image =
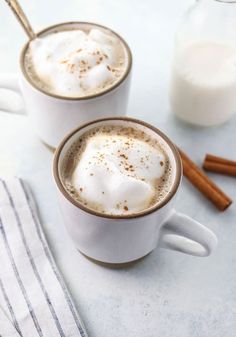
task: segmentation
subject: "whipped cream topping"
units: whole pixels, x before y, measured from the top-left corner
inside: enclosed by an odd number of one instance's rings
[[[158,201],[159,194],[161,194],[162,179],[166,172],[167,166],[167,157],[160,148],[152,146],[147,139],[145,140],[133,138],[126,135],[106,134],[98,133],[88,138],[83,146],[83,150],[74,166],[70,178],[69,186],[74,188],[79,200],[89,207],[107,214],[129,214],[136,213],[149,207]]]
[[[99,29],[92,29],[88,32],[79,29],[73,30],[61,31],[44,36],[31,41],[26,57],[26,64],[29,75],[35,80],[37,79],[37,84],[42,86],[50,92],[56,94],[71,97],[83,96],[99,92],[114,84],[121,77],[125,70],[125,49],[122,43],[116,36],[103,31]]]

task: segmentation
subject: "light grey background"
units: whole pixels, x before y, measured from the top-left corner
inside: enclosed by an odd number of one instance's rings
[[[220,213],[207,201],[184,179],[176,206],[180,210],[189,214],[210,228],[217,234],[219,241],[218,249],[208,258],[198,258],[164,250],[156,250],[140,263],[128,269],[118,270],[111,270],[95,265],[88,261],[75,250],[64,229],[55,196],[55,189],[51,176],[51,166],[52,154],[42,144],[34,134],[24,116],[15,116],[0,112],[0,173],[16,174],[24,178],[29,182],[37,200],[45,231],[54,255],[68,285],[90,336],[97,337],[236,337],[236,209],[234,203],[225,213]],[[192,2],[185,0],[148,0],[144,1],[124,0],[93,0],[79,1],[47,0],[35,1],[21,0],[22,4],[36,30],[61,21],[79,20],[96,22],[106,25],[119,32],[130,44],[134,57],[133,77],[129,108],[129,114],[153,124],[165,132],[200,165],[206,152],[236,159],[236,116],[228,123],[220,127],[207,129],[192,128],[176,120],[169,111],[168,92],[168,82],[174,34],[183,12]],[[21,47],[26,38],[4,1],[0,1],[0,72],[16,71],[18,67],[18,56]],[[236,179],[212,174],[211,177],[236,201]],[[0,91],[0,101],[6,96],[4,91]]]

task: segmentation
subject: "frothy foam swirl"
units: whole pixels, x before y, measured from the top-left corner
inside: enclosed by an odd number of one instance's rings
[[[91,208],[107,214],[131,214],[136,213],[149,207],[163,197],[163,184],[169,187],[167,180],[165,183],[163,178],[168,170],[168,159],[161,148],[155,147],[149,143],[149,138],[145,139],[139,139],[120,134],[106,134],[98,133],[87,138],[84,144],[79,145],[82,149],[81,153],[78,159],[74,159],[73,168],[70,172],[66,185],[68,190],[72,193],[74,198],[76,192],[78,199]]]
[[[38,38],[30,42],[29,48],[26,54],[26,68],[32,80],[37,80],[37,84],[42,86],[50,92],[68,97],[83,96],[101,91],[115,83],[122,75],[125,69],[125,49],[121,42],[115,35],[109,34],[98,29],[92,29],[88,32],[77,29],[78,30],[61,31]]]

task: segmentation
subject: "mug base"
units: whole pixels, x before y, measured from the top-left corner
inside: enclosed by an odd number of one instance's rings
[[[151,252],[150,252],[144,256],[140,258],[128,262],[120,263],[114,263],[104,262],[90,257],[82,252],[83,251],[78,250],[83,256],[91,262],[92,262],[103,267],[109,268],[112,269],[119,269],[132,267],[134,265],[147,257]]]

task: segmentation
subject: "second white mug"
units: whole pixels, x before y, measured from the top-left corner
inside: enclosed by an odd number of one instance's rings
[[[66,97],[50,94],[39,88],[34,84],[27,74],[24,63],[24,58],[29,42],[23,47],[20,58],[20,72],[19,76],[15,74],[10,74],[0,75],[0,88],[9,89],[18,92],[22,94],[26,105],[26,109],[32,126],[42,141],[51,147],[55,148],[66,134],[76,127],[96,118],[125,115],[127,110],[132,64],[132,55],[129,47],[125,41],[118,34],[103,26],[97,24],[84,22],[69,22],[55,25],[47,28],[38,33],[37,36],[43,36],[61,29],[72,29],[81,28],[84,26],[92,28],[100,28],[114,34],[122,43],[125,49],[127,58],[127,67],[124,73],[119,80],[110,87],[97,94],[75,98]]]
[[[121,264],[137,260],[148,254],[157,246],[174,250],[197,256],[208,256],[216,246],[217,240],[213,232],[195,220],[173,209],[175,197],[180,185],[182,174],[181,160],[176,148],[166,135],[154,127],[142,121],[126,117],[111,117],[90,122],[78,128],[70,133],[60,144],[54,156],[53,173],[57,188],[59,200],[63,217],[68,231],[77,248],[85,255],[97,261],[113,264]],[[112,125],[137,128],[163,144],[168,153],[175,174],[173,184],[168,194],[164,197],[162,201],[145,210],[135,214],[121,215],[111,215],[102,213],[91,209],[72,198],[66,189],[63,184],[62,175],[63,160],[65,157],[70,146],[82,135],[95,127],[100,127],[106,125]]]

